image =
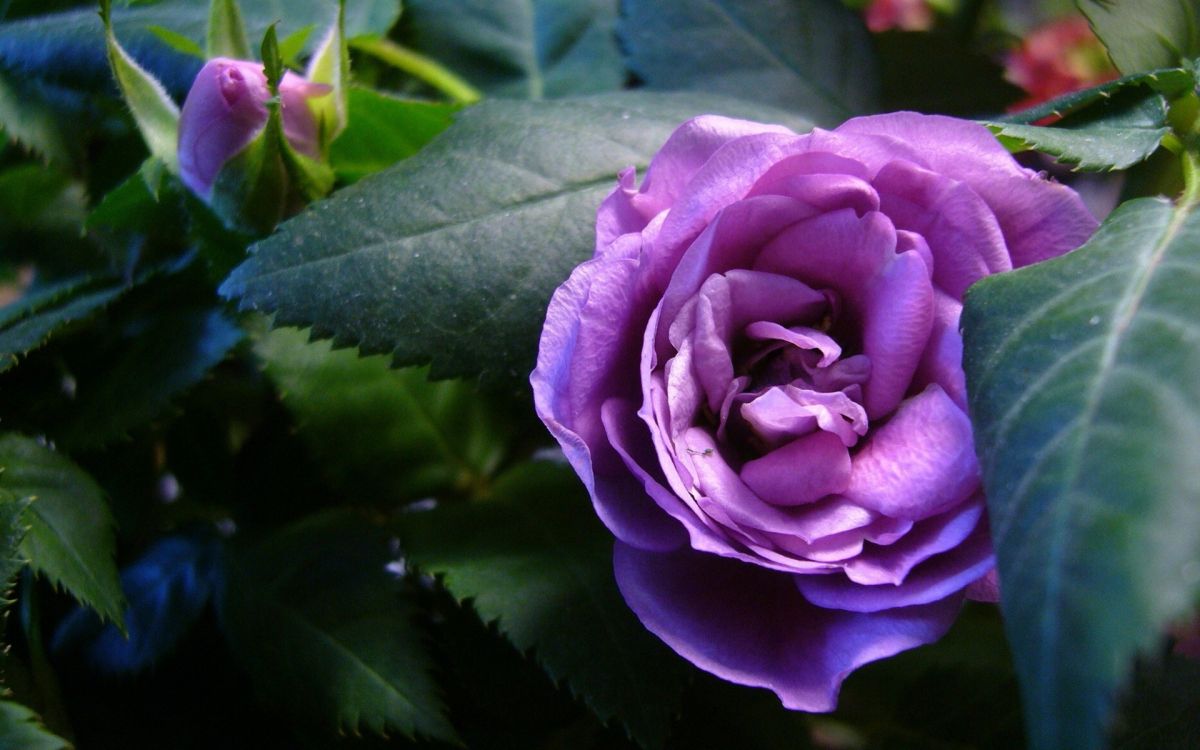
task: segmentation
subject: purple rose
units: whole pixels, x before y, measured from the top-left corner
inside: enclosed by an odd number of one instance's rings
[[[270,94],[262,63],[215,57],[206,63],[197,76],[187,96],[180,116],[178,156],[182,181],[198,195],[208,201],[217,176],[224,165],[256,139],[266,126],[269,114],[266,104]],[[284,135],[297,152],[318,159],[320,147],[317,120],[307,101],[310,97],[327,95],[331,89],[328,85],[312,83],[289,71],[284,74],[279,86]]]
[[[784,128],[706,115],[682,124],[655,156],[639,188],[631,168],[598,210],[596,257],[578,267],[551,299],[532,382],[538,411],[589,490],[599,516],[616,536],[615,573],[624,598],[645,625],[686,659],[724,679],[774,690],[789,709],[831,711],[844,676],[862,664],[938,639],[948,629],[966,596],[995,600],[994,562],[966,402],[958,325],[964,291],[981,277],[1060,255],[1084,242],[1097,223],[1073,191],[1020,167],[982,126],[950,118],[901,113],[854,119],[833,130],[798,135]]]

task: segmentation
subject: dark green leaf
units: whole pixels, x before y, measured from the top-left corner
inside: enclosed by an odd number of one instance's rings
[[[20,704],[9,700],[0,700],[0,747],[24,750],[68,750],[71,746],[68,742],[53,734],[42,725],[40,720],[31,710]]]
[[[107,69],[101,25],[93,6],[0,24],[0,65],[26,76],[62,81],[80,89],[106,86],[111,79]],[[202,45],[206,42],[209,13],[208,3],[195,0],[164,0],[152,3],[114,8],[112,15],[117,37],[130,54],[160,80],[178,97],[187,91],[202,61],[174,50],[149,30],[150,25],[165,28]],[[310,24],[325,29],[333,20],[337,8],[333,0],[242,0],[241,6],[250,39],[260,39],[268,25],[279,20],[279,34],[284,37]],[[398,0],[348,0],[346,10],[347,34],[385,34],[399,16]]]
[[[81,150],[69,135],[69,128],[58,110],[43,94],[39,87],[22,81],[20,77],[0,69],[0,134],[7,140],[13,140],[50,161],[69,165],[76,161]]]
[[[1119,71],[1129,74],[1161,68],[1176,66],[1200,53],[1200,29],[1197,25],[1197,6],[1194,0],[1139,0],[1135,2],[1121,2],[1117,0],[1076,0],[1076,4],[1088,19],[1094,31],[1107,48],[1110,56]]]
[[[413,157],[345,189],[282,225],[273,236],[253,247],[250,259],[234,271],[220,289],[225,296],[241,298],[241,307],[276,312],[274,325],[312,326],[317,337],[334,337],[335,346],[359,345],[365,353],[392,352],[398,365],[432,362],[432,377],[482,374],[486,380],[517,387],[532,367],[538,332],[550,294],[593,249],[595,211],[620,170],[632,164],[642,169],[674,128],[689,116],[709,111],[752,116],[754,105],[698,95],[628,94],[554,102],[489,101],[468,109],[443,135]],[[779,122],[780,115],[758,108],[758,114]]]
[[[1171,130],[1167,120],[1167,106],[1161,95],[1134,88],[1123,90],[1102,104],[1066,118],[1051,128],[1013,123],[987,123],[990,129],[1012,150],[1037,150],[1055,157],[1059,161],[1086,171],[1107,171],[1125,169],[1146,159],[1158,148],[1163,138]]]
[[[285,405],[295,414],[300,433],[335,488],[356,494],[349,499],[386,501],[411,500],[455,491],[473,493],[480,491],[504,457],[506,431],[500,419],[471,384],[458,381],[428,382],[424,369],[390,369],[386,357],[360,357],[352,350],[330,351],[329,342],[308,343],[306,333],[292,329],[279,329],[260,335],[255,350],[265,362],[267,374],[276,382]]]
[[[29,498],[21,498],[9,490],[0,489],[0,609],[8,602],[8,590],[13,579],[26,562],[20,551],[21,542],[28,531],[24,516],[30,502]]]
[[[1032,124],[1044,119],[1062,117],[1077,113],[1084,114],[1093,106],[1102,105],[1114,96],[1129,89],[1141,89],[1145,92],[1158,92],[1171,99],[1193,87],[1196,82],[1195,73],[1181,68],[1171,68],[1130,75],[1089,88],[1067,94],[1031,108],[997,119],[998,122],[1009,123]]]
[[[198,382],[241,340],[243,333],[221,310],[201,307],[181,307],[162,311],[150,317],[136,317],[122,327],[98,376],[80,381],[76,392],[68,426],[55,436],[63,444],[78,449],[99,446],[152,419],[175,397]]]
[[[838,0],[739,0],[624,0],[618,32],[623,41],[631,70],[655,89],[688,89],[748,98],[804,114],[820,124],[835,125],[853,115],[874,111],[876,106],[877,80],[870,40],[861,21]]]
[[[0,309],[0,373],[15,365],[19,357],[42,345],[54,335],[72,323],[82,320],[102,309],[127,290],[128,285],[107,280],[98,280],[85,277],[63,281],[28,293],[23,298]]]
[[[114,560],[115,543],[112,519],[101,489],[87,474],[67,458],[31,439],[10,433],[0,436],[0,488],[31,501],[24,520],[30,528],[20,544],[21,556],[55,585],[63,587],[84,604],[96,610],[102,617],[123,627],[124,601]]]
[[[397,579],[384,568],[389,562],[387,538],[348,514],[326,513],[285,528],[255,548],[234,557],[227,569],[227,580],[221,603],[221,620],[235,650],[263,697],[304,722],[329,732],[368,729],[377,733],[395,731],[452,741],[455,733],[442,714],[422,636],[414,621],[415,607],[400,591]]]
[[[447,66],[477,87],[496,96],[533,99],[553,98],[621,89],[625,81],[625,71],[613,34],[617,0],[406,0],[401,27],[401,42]]]
[[[146,28],[174,50],[201,59],[206,59],[204,51],[198,44],[186,36],[162,27],[151,25]]]
[[[979,282],[968,294],[963,319],[968,390],[998,560],[1007,630],[1013,646],[1032,747],[1059,750],[1100,747],[1112,693],[1127,675],[1134,653],[1151,645],[1163,624],[1191,608],[1200,585],[1200,462],[1200,298],[1194,291],[1200,272],[1200,215],[1158,199],[1141,199],[1118,207],[1088,244],[1065,257]]]
[[[32,233],[77,234],[81,233],[87,200],[83,186],[60,171],[34,164],[25,163],[0,171],[0,242],[17,233]]]
[[[333,144],[330,153],[330,161],[338,177],[350,183],[383,169],[414,154],[440,132],[450,125],[458,108],[452,105],[399,99],[362,88],[351,88],[349,96],[349,115],[347,128]]]
[[[491,498],[479,502],[450,505],[430,511],[408,513],[401,518],[403,549],[422,570],[437,574],[456,599],[471,600],[484,621],[497,621],[500,629],[520,650],[531,651],[556,681],[564,681],[604,719],[618,718],[639,742],[651,748],[663,743],[681,698],[683,673],[679,659],[646,631],[623,602],[612,575],[612,535],[600,524],[580,483],[565,464],[539,463],[522,465],[500,479]]]

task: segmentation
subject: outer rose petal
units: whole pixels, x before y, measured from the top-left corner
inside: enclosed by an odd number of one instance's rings
[[[820,712],[833,710],[842,680],[859,666],[941,638],[956,616],[964,596],[958,593],[930,604],[862,614],[818,607],[802,598],[789,576],[688,550],[669,553],[644,552],[617,542],[614,553],[614,571],[623,596],[645,626],[686,659],[728,681],[773,689],[787,708]]]

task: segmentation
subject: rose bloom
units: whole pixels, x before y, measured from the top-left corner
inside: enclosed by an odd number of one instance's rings
[[[214,58],[205,64],[195,79],[182,108],[179,125],[178,156],[182,181],[201,198],[208,200],[218,174],[224,165],[254,141],[265,128],[269,115],[266,103],[271,96],[261,62]],[[319,157],[319,136],[316,118],[307,101],[310,97],[327,95],[331,89],[326,85],[312,83],[288,70],[280,81],[279,89],[284,135],[295,150],[312,158]]]
[[[1084,17],[1076,15],[1058,19],[1042,25],[1031,31],[1018,48],[1007,55],[1005,66],[1005,77],[1029,93],[1028,97],[1010,107],[1010,111],[1022,110],[1076,90],[1099,84],[1117,77],[1118,73],[1112,65],[1103,46],[1093,33]]]
[[[689,661],[729,681],[772,689],[789,709],[831,711],[843,678],[858,666],[940,638],[968,596],[995,600],[994,560],[968,416],[958,323],[965,290],[981,277],[1063,254],[1089,237],[1097,223],[1074,192],[1022,167],[979,125],[950,118],[901,113],[854,119],[833,130],[799,135],[780,127],[707,115],[681,125],[653,159],[639,187],[631,167],[598,211],[595,258],[577,267],[550,302],[532,382],[537,410],[590,492],[598,514],[616,537],[614,570],[622,594],[644,625]]]
[[[922,31],[932,28],[934,17],[933,10],[926,0],[872,0],[864,10],[863,15],[868,28],[873,32],[881,32],[893,29],[908,31]]]

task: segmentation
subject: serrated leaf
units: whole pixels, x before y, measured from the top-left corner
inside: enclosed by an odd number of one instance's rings
[[[1111,0],[1076,0],[1076,4],[1088,20],[1097,37],[1103,42],[1113,62],[1119,71],[1128,74],[1178,65],[1200,53],[1200,31],[1195,0],[1139,0],[1135,2],[1123,2]]]
[[[4,70],[0,70],[0,130],[6,139],[15,141],[48,160],[62,164],[71,164],[75,162],[81,149],[68,135],[64,122],[52,104],[40,96],[36,87],[20,82],[16,77]]]
[[[1007,631],[1014,650],[1032,748],[1060,750],[1100,748],[1113,692],[1128,675],[1134,653],[1153,644],[1161,626],[1190,609],[1200,588],[1187,572],[1200,566],[1200,315],[1194,280],[1200,275],[1200,213],[1156,199],[1141,199],[1120,206],[1084,247],[1064,257],[982,281],[968,292],[963,320],[968,391],[998,561]]]
[[[0,309],[0,373],[15,365],[20,357],[44,344],[53,336],[73,323],[83,320],[99,311],[125,292],[129,287],[124,283],[82,277],[58,282],[28,293],[21,299]]]
[[[1146,159],[1156,150],[1171,129],[1167,121],[1167,106],[1160,94],[1133,89],[1126,89],[1107,101],[1084,112],[1066,118],[1052,127],[998,122],[985,124],[1012,150],[1037,150],[1055,157],[1059,161],[1086,171],[1099,171],[1125,169]]]
[[[21,19],[0,25],[0,65],[25,76],[59,81],[78,89],[99,89],[109,81],[102,28],[92,5],[83,8]],[[179,98],[185,94],[202,62],[194,57],[173,50],[148,29],[154,25],[180,34],[201,46],[206,42],[209,7],[198,0],[163,0],[157,2],[114,8],[112,16],[117,36],[125,50]],[[278,20],[281,37],[313,24],[323,29],[332,15],[333,0],[240,0],[249,38],[260,38],[268,25]],[[400,11],[398,0],[348,0],[346,11],[347,35],[384,34],[395,23]]]
[[[30,502],[28,498],[20,498],[10,491],[0,488],[0,593],[0,608],[9,603],[8,598],[8,591],[14,577],[26,563],[20,552],[20,544],[29,529],[23,518]]]
[[[484,380],[517,387],[532,367],[538,333],[550,295],[575,266],[593,253],[595,210],[604,196],[614,189],[617,172],[631,164],[642,170],[672,130],[689,116],[711,111],[787,122],[788,116],[753,105],[712,96],[629,93],[574,100],[546,102],[488,101],[464,111],[456,123],[415,156],[342,190],[280,226],[274,235],[253,247],[251,257],[234,271],[221,287],[223,296],[240,299],[241,308],[275,312],[274,325],[311,326],[318,337],[334,337],[335,346],[359,345],[366,354],[393,352],[396,365],[432,363],[432,378],[482,374]]]
[[[8,700],[0,700],[0,747],[24,750],[69,750],[72,746],[65,740],[53,734],[43,726],[40,720],[34,712],[21,704]]]
[[[200,535],[174,535],[157,539],[142,556],[120,572],[121,585],[128,602],[125,617],[127,633],[123,634],[112,625],[105,625],[89,610],[77,609],[62,620],[55,632],[50,648],[58,654],[82,649],[93,667],[109,675],[133,675],[148,669],[174,648],[204,611],[216,583],[216,574],[222,549],[216,538]]]
[[[24,518],[30,529],[21,542],[20,552],[35,570],[44,575],[55,585],[63,587],[82,603],[94,609],[104,618],[123,628],[124,601],[114,560],[115,544],[113,521],[101,488],[81,469],[67,458],[27,437],[9,433],[0,436],[0,488],[32,502]]]
[[[283,529],[256,547],[232,558],[226,569],[226,586],[220,600],[220,619],[235,651],[263,697],[307,724],[329,732],[366,729],[379,734],[395,731],[454,742],[455,732],[443,716],[421,632],[414,620],[415,606],[399,589],[398,580],[384,568],[389,562],[387,538],[352,515],[333,512],[315,516]]]
[[[349,95],[349,115],[347,128],[331,146],[330,161],[337,176],[343,181],[352,182],[384,169],[401,160],[414,154],[452,123],[457,106],[437,103],[399,99],[364,88],[351,88]]]
[[[617,12],[617,0],[405,0],[399,38],[404,45],[440,62],[491,96],[538,99],[598,93],[623,88],[626,73],[612,32]]]
[[[308,342],[306,333],[293,329],[278,329],[256,336],[255,352],[264,360],[266,373],[277,384],[284,404],[295,415],[299,431],[333,487],[352,494],[350,500],[391,503],[456,492],[475,493],[485,486],[505,455],[510,430],[471,384],[458,381],[428,382],[424,369],[390,369],[386,356],[361,357],[353,350],[330,351],[329,342]]]
[[[78,384],[69,423],[55,438],[74,449],[93,448],[102,445],[155,417],[178,395],[201,380],[244,337],[241,329],[218,308],[184,306],[128,319],[115,334],[104,368],[97,377],[83,379]]]
[[[205,48],[205,57],[210,59],[216,57],[226,57],[242,60],[252,59],[247,35],[238,0],[211,0]]]
[[[861,21],[838,0],[637,0],[624,0],[618,30],[631,69],[652,88],[697,90],[747,98],[804,114],[819,124],[834,126],[851,116],[875,111],[878,85],[870,39]]]
[[[1187,91],[1196,84],[1195,73],[1181,68],[1168,68],[1130,75],[1058,97],[1031,108],[997,118],[996,122],[1005,123],[1032,124],[1045,119],[1064,117],[1075,113],[1086,114],[1087,110],[1096,105],[1103,105],[1113,97],[1130,89],[1141,89],[1147,92],[1157,92],[1171,99]]]
[[[460,601],[470,599],[484,621],[497,621],[501,631],[522,651],[531,651],[555,681],[565,681],[604,721],[616,717],[645,748],[662,745],[681,699],[684,674],[680,660],[644,629],[617,591],[612,570],[612,537],[596,518],[583,488],[567,465],[545,462],[524,465],[501,477],[492,496],[482,502],[448,505],[434,510],[404,514],[400,520],[403,550],[421,570],[439,575],[447,589]]]

